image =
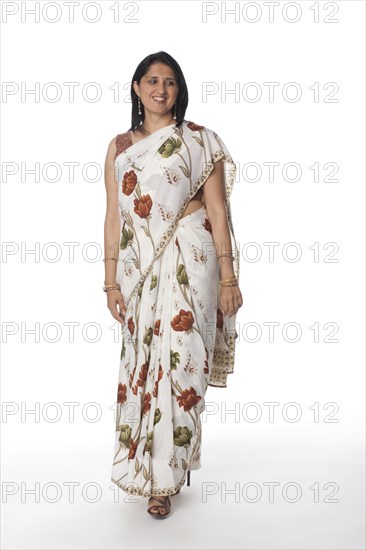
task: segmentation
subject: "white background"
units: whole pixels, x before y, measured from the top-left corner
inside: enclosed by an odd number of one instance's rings
[[[3,549],[37,549],[198,548],[211,549],[363,549],[364,545],[364,238],[365,2],[296,2],[300,20],[293,22],[295,7],[280,1],[272,23],[266,2],[257,2],[244,13],[247,2],[237,2],[239,16],[222,16],[226,3],[209,3],[218,11],[204,22],[202,2],[137,2],[132,22],[122,21],[135,9],[122,2],[99,2],[100,20],[92,24],[80,15],[87,2],[79,1],[73,23],[63,2],[59,2],[60,20],[54,24],[28,14],[22,19],[20,10],[34,8],[34,2],[2,2],[2,242],[2,453]],[[130,127],[129,83],[136,66],[146,55],[163,49],[181,64],[189,89],[189,104],[185,118],[217,131],[239,167],[232,197],[232,215],[241,253],[240,286],[245,301],[238,316],[240,334],[235,369],[225,389],[207,388],[206,405],[212,413],[203,419],[202,469],[192,472],[191,485],[172,498],[172,514],[162,525],[146,514],[146,499],[130,497],[110,483],[114,444],[113,405],[116,397],[120,344],[113,336],[120,333],[106,306],[102,254],[105,207],[104,162],[109,140]],[[282,169],[289,162],[302,168],[299,181],[284,181]],[[94,103],[81,94],[89,82],[99,83],[102,97]],[[102,335],[92,344],[82,333],[89,322],[99,324]],[[51,81],[58,84],[62,96],[54,102],[41,93]],[[285,96],[286,84],[296,82],[302,96],[293,103]],[[100,169],[95,181],[87,181],[82,170],[89,163],[96,163]],[[48,181],[55,173],[41,174],[46,163],[59,163],[59,181]],[[246,164],[255,162],[263,171],[258,181],[248,181],[255,173]],[[298,324],[299,341],[291,342],[296,330],[282,331],[287,323]],[[264,162],[279,162],[272,182]],[[216,85],[217,93],[204,98],[203,89],[207,83]],[[74,422],[70,422],[66,402],[77,403]],[[248,83],[255,83],[263,95],[253,102],[253,86],[244,92]],[[325,163],[337,164],[336,182],[324,181],[333,172]],[[79,82],[71,102],[65,82]],[[40,96],[20,94],[22,86],[29,90],[39,86]],[[93,423],[94,409],[85,405],[97,402],[101,418]],[[56,410],[46,405],[57,402],[61,419],[52,423]],[[120,5],[120,21],[114,23],[112,6]],[[72,181],[65,163],[78,163]],[[41,176],[20,173],[33,168],[39,163]],[[295,249],[287,243],[296,243],[302,257],[291,262]],[[99,484],[99,498],[94,490],[84,491],[87,483]],[[70,342],[68,323],[76,323],[74,341]],[[277,323],[272,343],[266,323]],[[78,483],[71,503],[67,483]],[[39,324],[39,337],[23,333]],[[268,402],[278,403],[271,423]],[[270,102],[268,84],[279,83]],[[272,503],[267,484],[277,483]],[[299,499],[294,503],[295,491],[285,484],[296,483]],[[5,21],[4,9],[19,9]],[[314,181],[314,163],[319,163],[319,181]],[[56,249],[46,245],[57,242],[59,258],[52,262]],[[277,243],[272,262],[268,243]],[[287,403],[297,403],[298,421],[290,422],[297,411]],[[47,482],[59,487],[59,492],[46,490]],[[73,259],[66,243],[76,243]],[[121,86],[118,102],[111,88]],[[208,483],[215,494],[203,497]],[[39,415],[20,413],[38,407]],[[238,87],[238,97],[224,92]],[[96,11],[90,6],[87,16],[94,19]],[[48,18],[56,16],[55,8],[49,7]],[[39,497],[26,492],[36,487]],[[225,408],[238,411],[225,416]],[[4,173],[14,167],[14,176]]]

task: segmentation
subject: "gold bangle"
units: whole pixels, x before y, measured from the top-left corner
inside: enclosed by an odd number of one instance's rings
[[[221,282],[238,281],[237,280],[236,276],[231,277],[226,279],[221,279]]]
[[[108,260],[113,260],[117,262],[119,260],[113,257],[110,257],[108,258],[103,259],[104,262]]]
[[[121,290],[121,288],[119,284],[117,283],[113,285],[109,285],[103,286],[103,291],[106,292],[110,291],[111,290]]]
[[[230,253],[224,253],[220,255],[217,256],[217,260],[218,259],[222,257],[230,257],[234,258],[234,256],[232,252],[228,252]]]
[[[231,287],[238,286],[238,282],[236,281],[232,281],[230,282],[226,282],[222,283],[221,281],[220,285],[221,283],[221,287]]]

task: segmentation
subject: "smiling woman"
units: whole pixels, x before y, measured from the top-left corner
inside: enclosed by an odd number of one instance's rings
[[[118,382],[115,450],[111,480],[127,493],[149,497],[148,512],[156,518],[166,517],[170,511],[170,496],[179,492],[192,470],[200,469],[202,427],[200,415],[205,409],[205,395],[208,385],[226,387],[228,374],[233,372],[235,354],[236,314],[243,301],[239,287],[239,255],[231,217],[230,198],[237,168],[224,143],[214,131],[184,118],[188,102],[188,92],[183,74],[177,62],[164,51],[146,57],[136,69],[131,85],[132,127],[110,141],[105,165],[107,198],[105,229],[105,287],[110,313],[122,324],[122,344]]]

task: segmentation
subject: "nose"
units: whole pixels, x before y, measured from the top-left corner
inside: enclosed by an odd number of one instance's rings
[[[157,90],[162,96],[166,91],[166,87],[165,80],[162,80],[158,82]]]

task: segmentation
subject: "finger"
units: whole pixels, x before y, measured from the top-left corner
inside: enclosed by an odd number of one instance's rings
[[[236,309],[235,304],[235,299],[233,295],[231,295],[231,296],[228,303],[229,315],[229,317],[232,317],[235,313]]]
[[[242,305],[243,303],[242,297],[240,291],[238,291],[235,296],[235,307],[237,311]]]
[[[118,312],[121,317],[125,317],[126,313],[126,309],[122,303],[118,303]]]
[[[118,310],[116,305],[114,305],[111,309],[112,316],[118,321],[123,324],[125,323],[125,319],[124,318],[120,313]]]
[[[235,303],[232,304],[231,313],[231,317],[235,315],[237,311],[237,309]]]

